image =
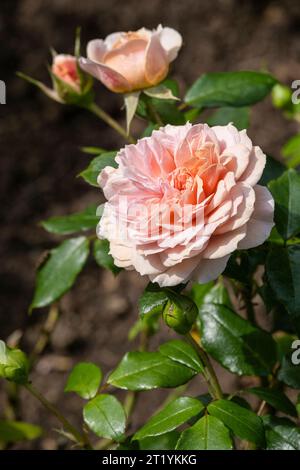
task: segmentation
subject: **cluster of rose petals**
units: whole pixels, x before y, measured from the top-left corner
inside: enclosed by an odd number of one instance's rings
[[[101,220],[98,226],[98,236],[109,240],[111,253],[117,266],[136,270],[142,275],[148,275],[151,281],[163,286],[171,286],[186,282],[191,279],[203,283],[217,278],[223,271],[232,252],[238,249],[246,249],[260,245],[267,239],[273,225],[274,201],[268,189],[258,184],[267,158],[259,147],[253,145],[245,130],[239,131],[232,125],[210,127],[205,124],[192,125],[188,123],[182,126],[167,126],[153,132],[151,137],[140,139],[136,145],[128,145],[117,154],[118,168],[106,167],[100,174],[98,180],[107,200]],[[189,207],[189,219],[181,226],[174,216],[178,207]],[[127,200],[127,210],[122,209],[122,200]],[[141,204],[146,207],[146,211],[140,211]],[[152,220],[156,220],[154,231]]]
[[[167,76],[170,62],[175,59],[182,44],[182,39],[180,34],[172,28],[158,26],[157,30],[151,31],[143,28],[135,32],[117,32],[109,35],[104,40],[96,39],[89,42],[87,48],[87,58],[81,58],[79,62],[82,69],[99,80],[109,89],[114,92],[125,93],[150,87],[155,86]]]
[[[51,71],[52,69],[52,73],[67,84],[71,86],[75,91],[80,92],[80,79],[77,68],[77,60],[74,56],[66,54],[58,54],[54,56]]]

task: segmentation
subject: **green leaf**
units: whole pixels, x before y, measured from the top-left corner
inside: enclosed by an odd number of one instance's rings
[[[32,440],[37,438],[41,436],[42,432],[42,428],[41,427],[24,422],[16,421],[8,421],[0,420],[0,441],[4,443],[12,443],[21,441],[26,440]]]
[[[251,71],[240,71],[236,72],[226,72],[208,73],[201,76],[192,86],[188,91],[185,97],[185,102],[194,106],[206,107],[229,106],[239,107],[251,105],[265,98],[275,84],[277,80],[268,74]]]
[[[264,416],[263,420],[265,428],[266,441],[267,445],[267,450],[300,450],[300,429],[295,426],[293,422],[285,418],[281,418],[270,416]]]
[[[110,166],[116,168],[117,168],[117,164],[115,160],[115,157],[117,153],[115,150],[110,152],[105,152],[100,155],[96,157],[92,160],[87,168],[79,174],[86,182],[93,186],[98,187],[97,179],[100,173],[106,166]]]
[[[231,429],[236,436],[254,443],[259,447],[263,447],[265,443],[264,430],[263,424],[261,418],[257,416],[254,412],[242,407],[231,401],[222,399],[213,402],[208,405],[208,410],[210,414],[223,422],[227,427]]]
[[[231,308],[232,306],[228,292],[225,286],[220,282],[215,284],[212,282],[205,284],[193,284],[190,295],[194,301],[197,305],[198,309],[205,305],[215,304],[219,304],[224,305]]]
[[[156,436],[170,432],[189,420],[192,417],[200,413],[205,408],[200,401],[196,399],[188,397],[180,397],[169,403],[164,409],[152,416],[148,422],[134,435],[133,439],[138,440],[151,436]]]
[[[199,311],[201,323],[201,341],[204,348],[212,357],[230,371],[239,375],[268,375],[271,371],[276,361],[277,356],[276,351],[276,344],[271,335],[263,330],[256,328],[249,322],[242,318],[224,305],[206,305]]]
[[[197,372],[181,364],[176,361],[174,361],[158,352],[128,352],[117,367],[108,378],[108,383],[117,387],[130,390],[148,390],[158,388],[170,388],[179,386],[189,381]]]
[[[99,216],[96,215],[97,207],[96,205],[92,205],[87,208],[83,211],[66,216],[60,216],[52,217],[40,223],[44,229],[51,233],[64,234],[68,234],[80,231],[83,231],[91,229],[95,229],[99,221]]]
[[[258,397],[263,400],[276,409],[285,413],[292,416],[297,417],[296,409],[294,405],[284,393],[278,390],[260,387],[253,387],[245,390],[245,391]]]
[[[102,377],[102,373],[99,367],[92,363],[87,363],[83,362],[76,365],[71,372],[68,378],[67,383],[64,390],[66,392],[76,392],[80,396],[85,399],[90,399],[94,397],[97,393]]]
[[[115,275],[119,273],[119,272],[123,269],[118,267],[114,264],[114,260],[113,258],[109,253],[110,247],[109,242],[108,240],[104,240],[96,239],[93,246],[93,251],[94,257],[98,265],[105,268],[106,269],[110,270]]]
[[[293,318],[300,318],[300,292],[299,288],[300,282],[300,245],[293,245],[285,247],[276,245],[272,247],[267,258],[266,269],[268,281],[278,300],[282,303]]]
[[[298,363],[293,364],[292,360],[291,362],[291,357],[287,356],[283,359],[281,366],[281,367],[278,373],[278,379],[283,382],[290,387],[299,390],[300,388],[300,364],[297,360]],[[292,352],[291,351],[290,356],[292,356]],[[299,352],[298,354],[298,359],[299,357]]]
[[[120,402],[112,395],[103,394],[97,396],[85,405],[83,411],[84,421],[88,426],[97,436],[112,439],[117,442],[120,442],[124,437],[126,422],[126,417],[125,412]]]
[[[274,158],[268,155],[266,157],[266,164],[262,175],[260,180],[258,184],[265,186],[267,186],[270,181],[278,178],[286,171],[287,167]]]
[[[229,431],[220,420],[213,416],[205,415],[191,427],[182,432],[176,447],[177,450],[231,450],[233,447]]]
[[[172,340],[163,344],[159,348],[159,352],[165,356],[168,357],[174,361],[182,364],[191,369],[196,371],[197,373],[203,370],[201,362],[198,355],[195,350],[191,345],[184,341],[180,340]]]
[[[220,125],[222,126],[231,123],[240,130],[247,129],[249,125],[249,107],[242,107],[238,108],[232,107],[224,107],[220,108],[210,116],[206,121],[209,126],[215,126]]]
[[[84,146],[83,148],[82,146],[80,150],[84,153],[88,154],[89,155],[95,155],[99,156],[100,154],[105,153],[108,151],[100,147],[92,146]]]
[[[0,377],[1,377],[18,384],[26,384],[28,381],[29,366],[29,362],[25,354],[21,350],[13,348],[9,348],[4,341],[0,340]]]
[[[151,450],[149,451],[158,450],[174,450],[179,437],[179,432],[174,430],[168,433],[157,436],[148,437],[139,441],[139,449],[142,450]]]
[[[36,287],[33,300],[30,307],[30,311],[34,308],[43,307],[50,304],[62,296],[65,292],[71,288],[74,283],[76,278],[86,262],[89,252],[89,242],[87,238],[83,237],[79,237],[66,240],[56,248],[51,250],[49,259],[41,267],[37,272]]]
[[[299,202],[300,198],[300,175],[295,170],[289,169],[277,179],[270,182],[268,186],[275,200],[275,214],[274,216],[277,229],[284,239],[286,240],[296,235],[300,232],[300,206]]]
[[[300,134],[297,134],[288,140],[282,149],[282,153],[285,158],[287,162],[287,164],[290,168],[294,168],[297,167],[300,163]]]
[[[143,293],[138,302],[140,315],[142,316],[162,313],[164,305],[167,303],[168,299],[167,291],[160,288],[157,284],[149,283]]]

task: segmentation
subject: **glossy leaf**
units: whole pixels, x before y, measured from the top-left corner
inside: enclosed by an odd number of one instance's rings
[[[4,341],[0,340],[0,377],[1,377],[18,384],[26,384],[28,381],[29,366],[29,362],[25,354],[20,350],[15,348],[11,348],[6,345]]]
[[[290,387],[299,390],[300,388],[300,369],[299,354],[291,349],[290,354],[283,359],[281,366],[278,373],[278,379],[283,382]],[[295,353],[297,361],[294,363],[291,361],[293,353]]]
[[[222,399],[213,402],[208,405],[208,413],[217,418],[224,423],[227,427],[231,429],[236,436],[254,443],[258,446],[263,447],[265,443],[264,433],[264,429],[262,421],[255,413],[231,401]]]
[[[286,170],[286,166],[274,158],[268,155],[266,157],[266,164],[262,175],[260,180],[258,184],[265,186],[271,181],[280,177]]]
[[[274,217],[277,229],[284,239],[286,240],[296,235],[300,232],[300,206],[299,202],[300,198],[300,175],[294,170],[290,169],[284,173],[278,179],[271,181],[268,185],[275,201],[275,213]]]
[[[86,262],[89,252],[89,242],[87,238],[83,237],[79,237],[66,240],[56,248],[51,250],[49,258],[41,267],[38,271],[36,281],[36,287],[33,300],[30,309],[47,306],[62,296],[65,292],[71,288],[74,283],[76,278]]]
[[[169,403],[164,409],[152,416],[148,422],[135,434],[133,439],[139,440],[151,436],[156,436],[170,432],[189,420],[192,417],[200,413],[204,408],[201,402],[195,398],[185,397],[180,397]]]
[[[75,392],[83,398],[86,399],[90,399],[94,397],[97,393],[102,377],[102,373],[99,367],[92,363],[87,363],[83,362],[76,365],[71,372],[68,378],[67,383],[64,390],[66,392]]]
[[[214,112],[206,121],[210,126],[215,126],[219,125],[223,126],[231,123],[240,130],[247,129],[249,125],[249,108],[245,107],[236,108],[234,107],[223,107]]]
[[[174,450],[180,434],[175,430],[168,433],[157,436],[152,436],[138,441],[139,447],[140,450],[148,450],[152,451],[157,450]]]
[[[201,76],[192,86],[188,91],[185,97],[185,102],[194,106],[206,107],[227,106],[241,107],[254,104],[259,101],[265,98],[277,81],[268,74],[250,71],[239,71],[237,72],[226,72],[208,73]]]
[[[267,260],[266,268],[268,281],[277,298],[286,308],[292,317],[300,318],[300,249],[300,245],[293,245],[288,247],[278,246],[274,246],[270,251]]]
[[[87,168],[79,174],[86,182],[93,186],[98,187],[97,179],[100,173],[106,166],[110,166],[116,168],[117,168],[117,164],[115,158],[117,152],[113,151],[110,152],[106,152],[96,157],[92,160]]]
[[[172,360],[158,352],[131,352],[126,354],[118,366],[108,378],[108,383],[117,387],[130,390],[147,390],[164,387],[165,388],[176,387],[189,381],[197,372],[183,365],[176,361]]]
[[[17,421],[8,421],[0,420],[0,442],[5,443],[13,443],[25,440],[33,440],[41,436],[42,432],[42,428],[39,426],[30,424],[25,422]]]
[[[265,428],[266,441],[267,445],[267,450],[300,450],[300,428],[296,427],[293,422],[285,418],[281,418],[270,416],[264,416],[263,420]]]
[[[118,267],[114,264],[114,260],[113,258],[109,253],[110,248],[108,240],[104,240],[96,239],[93,245],[93,254],[96,261],[98,265],[105,268],[106,269],[110,270],[115,275],[119,273],[119,272],[123,269]]]
[[[96,216],[97,206],[93,205],[84,210],[84,211],[65,216],[52,217],[46,220],[41,222],[42,227],[49,232],[59,234],[68,234],[80,231],[83,231],[91,229],[95,229],[99,221],[99,216]]]
[[[286,395],[282,392],[278,390],[274,389],[259,387],[253,387],[245,390],[245,391],[254,395],[258,397],[266,402],[277,410],[292,416],[297,417],[296,409],[294,405]]]
[[[277,356],[276,351],[276,344],[271,335],[263,330],[256,328],[249,322],[242,318],[224,305],[206,305],[199,311],[201,323],[201,341],[204,348],[212,357],[230,371],[239,375],[268,375],[272,369],[276,361]]]
[[[117,442],[119,442],[123,439],[125,430],[126,420],[125,412],[120,402],[113,395],[102,394],[104,395],[98,395],[85,405],[83,412],[84,420],[88,426],[97,436],[112,439]]]
[[[177,450],[231,450],[233,446],[229,431],[220,420],[213,416],[205,415],[191,427],[182,432],[176,447]]]
[[[191,345],[184,341],[180,340],[172,340],[163,344],[159,348],[159,352],[165,356],[168,357],[174,361],[184,365],[197,372],[202,372],[202,365],[198,355],[195,350]]]
[[[164,306],[168,300],[168,296],[165,290],[160,288],[157,284],[149,283],[143,293],[139,300],[139,312],[142,317],[149,314],[157,314],[162,313]]]

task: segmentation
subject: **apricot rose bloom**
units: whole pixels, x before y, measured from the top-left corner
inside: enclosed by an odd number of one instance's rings
[[[261,244],[267,239],[273,225],[274,202],[268,189],[258,184],[267,158],[259,147],[253,145],[245,130],[239,131],[232,125],[210,127],[205,124],[192,125],[188,123],[182,126],[167,126],[153,132],[152,136],[139,140],[136,145],[128,145],[115,156],[119,168],[105,167],[97,178],[107,200],[98,228],[98,236],[109,240],[111,253],[117,266],[135,270],[162,286],[171,286],[186,282],[191,279],[204,283],[216,278],[225,268],[231,253],[237,249],[247,249]]]
[[[58,54],[54,56],[52,65],[51,70],[54,75],[74,89],[74,91],[79,92],[80,90],[80,78],[78,74],[77,67],[77,60],[74,56],[66,54]]]
[[[151,87],[156,85],[160,82],[167,76],[169,68],[169,64],[175,59],[182,44],[182,39],[180,34],[173,29],[166,27],[159,26],[153,31],[143,28],[135,32],[119,32],[111,34],[103,40],[96,39],[89,42],[87,48],[87,58],[81,58],[79,62],[82,69],[99,80],[109,89],[114,92],[121,93],[126,93]]]

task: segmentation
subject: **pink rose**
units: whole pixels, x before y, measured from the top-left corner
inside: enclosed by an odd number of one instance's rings
[[[233,125],[209,127],[205,124],[192,125],[188,123],[183,126],[167,126],[153,133],[151,137],[140,139],[136,145],[128,145],[117,154],[118,169],[107,167],[100,173],[98,181],[107,199],[98,229],[98,236],[109,240],[111,253],[117,266],[136,270],[143,275],[148,275],[152,282],[158,282],[160,286],[172,286],[192,279],[204,283],[216,278],[225,268],[230,255],[234,250],[255,247],[266,240],[273,225],[274,202],[268,189],[257,184],[264,169],[266,158],[261,149],[253,145],[245,130],[239,132]]]
[[[180,34],[173,29],[166,27],[158,26],[157,30],[151,31],[143,28],[135,32],[119,32],[111,34],[104,40],[96,39],[89,42],[87,48],[87,58],[81,58],[79,63],[81,68],[98,79],[109,89],[114,92],[121,93],[125,93],[150,87],[155,86],[167,76],[169,67],[169,63],[175,59],[182,44],[182,39]]]
[[[74,56],[65,54],[59,54],[54,57],[51,70],[54,75],[64,82],[72,87],[76,92],[80,93],[80,78],[78,74],[77,67],[77,60]]]

